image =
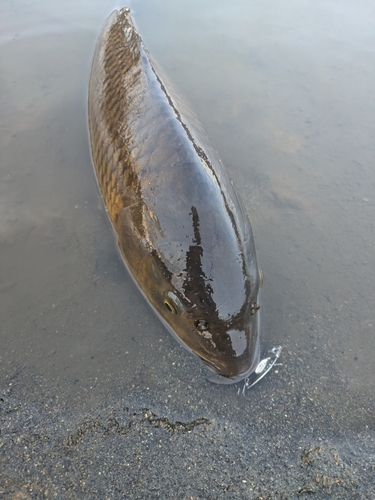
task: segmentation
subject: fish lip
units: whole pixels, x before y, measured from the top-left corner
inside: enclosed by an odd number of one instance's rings
[[[207,377],[210,382],[218,384],[228,385],[237,383],[243,380],[254,372],[258,365],[260,360],[260,340],[258,336],[254,357],[253,361],[249,368],[244,372],[240,374],[229,377],[215,373],[215,375],[211,375]],[[213,368],[208,367],[208,369],[214,371]]]

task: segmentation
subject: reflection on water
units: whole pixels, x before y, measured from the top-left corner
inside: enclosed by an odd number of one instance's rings
[[[373,304],[375,221],[374,119],[375,103],[375,68],[372,57],[375,32],[369,21],[375,12],[371,2],[308,3],[252,2],[214,2],[158,3],[133,1],[135,20],[150,50],[199,115],[225,162],[251,217],[260,264],[265,274],[261,309],[264,350],[271,345],[283,344],[283,366],[254,389],[254,398],[274,397],[273,390],[286,396],[292,413],[308,408],[310,426],[352,428],[373,426],[375,375],[375,318]],[[21,373],[20,387],[53,393],[69,401],[100,401],[105,397],[147,387],[164,402],[170,393],[198,407],[203,397],[206,407],[220,400],[232,408],[239,422],[249,419],[242,402],[237,401],[236,388],[210,387],[200,364],[176,345],[150,311],[124,269],[96,187],[90,157],[86,123],[86,91],[93,49],[100,26],[111,8],[92,1],[89,14],[81,21],[87,2],[71,2],[71,9],[55,10],[55,2],[38,7],[27,1],[5,7],[7,24],[2,36],[1,89],[0,251],[1,255],[1,370],[5,375]]]

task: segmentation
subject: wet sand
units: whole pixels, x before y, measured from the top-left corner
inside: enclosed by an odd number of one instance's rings
[[[370,3],[284,6],[274,1],[268,5],[234,2],[229,13],[226,3],[174,5],[134,2],[135,19],[147,45],[201,119],[224,161],[251,218],[259,261],[265,276],[261,299],[262,353],[276,344],[284,346],[280,365],[243,397],[236,395],[242,384],[226,387],[209,384],[202,364],[177,345],[150,310],[124,268],[117,251],[115,239],[95,183],[87,131],[87,87],[95,41],[110,7],[97,0],[88,13],[84,3],[76,3],[74,9],[26,1],[2,6],[6,22],[0,36],[4,58],[1,63],[0,208],[0,498],[202,498],[285,499],[375,498],[374,314],[373,310],[374,254],[374,70],[371,51],[373,7]]]

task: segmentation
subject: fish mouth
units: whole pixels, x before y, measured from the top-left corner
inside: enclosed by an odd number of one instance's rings
[[[251,375],[256,369],[259,363],[260,359],[260,340],[258,336],[253,360],[249,368],[244,372],[236,375],[228,376],[222,375],[218,373],[214,368],[207,364],[207,362],[202,358],[202,360],[210,371],[214,372],[214,374],[207,377],[209,381],[213,383],[220,384],[228,385],[237,383],[243,380]]]

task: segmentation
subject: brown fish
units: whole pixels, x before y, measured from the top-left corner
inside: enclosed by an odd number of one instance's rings
[[[172,94],[167,82],[157,73],[140,36],[133,25],[128,7],[111,14],[104,27],[96,47],[90,80],[88,102],[89,128],[93,161],[99,186],[110,218],[118,237],[118,244],[127,267],[143,293],[163,323],[183,346],[201,358],[216,374],[211,380],[221,383],[233,383],[248,377],[259,364],[258,297],[260,278],[250,223],[218,155],[208,140],[199,122],[182,102]]]

